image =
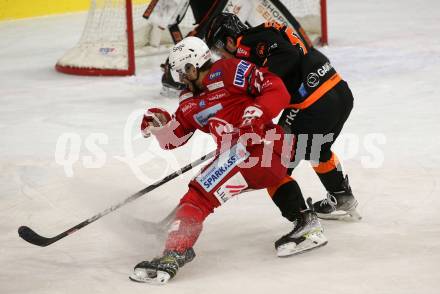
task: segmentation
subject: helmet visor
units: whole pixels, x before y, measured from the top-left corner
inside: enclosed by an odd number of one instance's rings
[[[192,67],[193,69],[194,67],[192,64],[188,63],[187,62],[183,68],[180,68],[182,67],[176,68],[176,67],[171,69],[171,73],[172,77],[175,81],[182,82],[185,80],[191,81],[190,75]]]

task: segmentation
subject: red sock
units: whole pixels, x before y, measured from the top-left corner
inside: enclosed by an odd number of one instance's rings
[[[203,196],[196,190],[191,188],[181,200],[175,218],[169,229],[168,236],[165,245],[165,250],[182,252],[194,246],[202,230],[204,220],[209,214],[213,212],[214,206]]]

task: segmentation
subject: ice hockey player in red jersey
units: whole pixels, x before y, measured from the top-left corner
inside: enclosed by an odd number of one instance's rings
[[[210,50],[202,40],[196,37],[188,37],[171,48],[169,59],[172,73],[188,87],[181,94],[178,108],[173,115],[161,108],[151,108],[146,112],[141,127],[144,136],[154,135],[163,149],[172,149],[185,144],[196,130],[211,134],[217,144],[217,156],[188,184],[188,190],[181,199],[173,221],[169,228],[163,256],[137,264],[130,278],[136,281],[162,284],[174,277],[179,269],[195,257],[193,247],[202,229],[202,225],[206,217],[218,207],[236,195],[249,190],[268,188],[278,184],[286,174],[286,168],[282,161],[283,156],[289,161],[292,148],[286,147],[284,133],[281,127],[272,123],[272,119],[278,115],[289,103],[290,95],[279,77],[246,61],[235,59],[220,60],[212,63]],[[295,229],[288,234],[291,238],[282,237],[276,243],[278,256],[284,256],[298,253],[325,245],[327,242],[316,214],[311,209],[304,212],[307,216],[301,224],[295,225]]]
[[[236,15],[229,13],[221,13],[212,19],[205,37],[209,47],[217,52],[225,58],[234,57],[250,61],[260,66],[264,66],[282,78],[291,96],[289,108],[284,111],[278,123],[287,133],[296,135],[298,139],[293,164],[289,170],[289,175],[301,159],[310,160],[315,171],[327,191],[327,198],[314,204],[318,216],[327,219],[361,219],[356,210],[357,201],[354,197],[348,181],[348,177],[344,176],[337,157],[331,149],[332,145],[338,136],[353,107],[353,96],[347,84],[334,69],[327,57],[314,47],[307,46],[295,33],[293,29],[275,22],[269,22],[250,28],[243,24]],[[269,194],[280,209],[283,215],[285,210],[290,211],[295,208],[298,212],[306,207],[300,188],[296,181],[290,177],[286,177],[275,189],[269,190]],[[301,140],[302,136],[307,139]]]

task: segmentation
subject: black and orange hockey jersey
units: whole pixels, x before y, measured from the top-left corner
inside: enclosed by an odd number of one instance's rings
[[[291,95],[291,108],[304,109],[310,106],[341,81],[341,78],[332,65],[327,57],[315,48],[308,48],[295,33],[293,29],[279,24],[275,22],[268,22],[261,25],[246,30],[237,40],[237,50],[235,54],[237,58],[248,60],[260,66],[264,66],[268,67],[270,71],[281,77],[288,90]]]

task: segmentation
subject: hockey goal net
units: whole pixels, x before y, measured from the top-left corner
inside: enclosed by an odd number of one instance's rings
[[[148,5],[149,0],[91,0],[90,7],[84,29],[79,42],[59,59],[56,65],[57,70],[64,73],[82,75],[135,75],[135,61],[136,57],[166,52],[173,43],[168,31],[142,17]],[[283,10],[276,6],[280,1],[284,6],[301,24],[315,44],[319,43],[323,44],[327,43],[326,12],[326,0],[234,0],[224,11],[235,12],[244,7],[243,2],[247,2],[245,9],[250,10],[246,20],[252,25],[257,25],[265,21],[273,20],[281,22],[287,21],[283,16]],[[192,29],[195,22],[190,7],[179,26],[184,35]],[[162,7],[161,13],[174,9],[171,7]]]

